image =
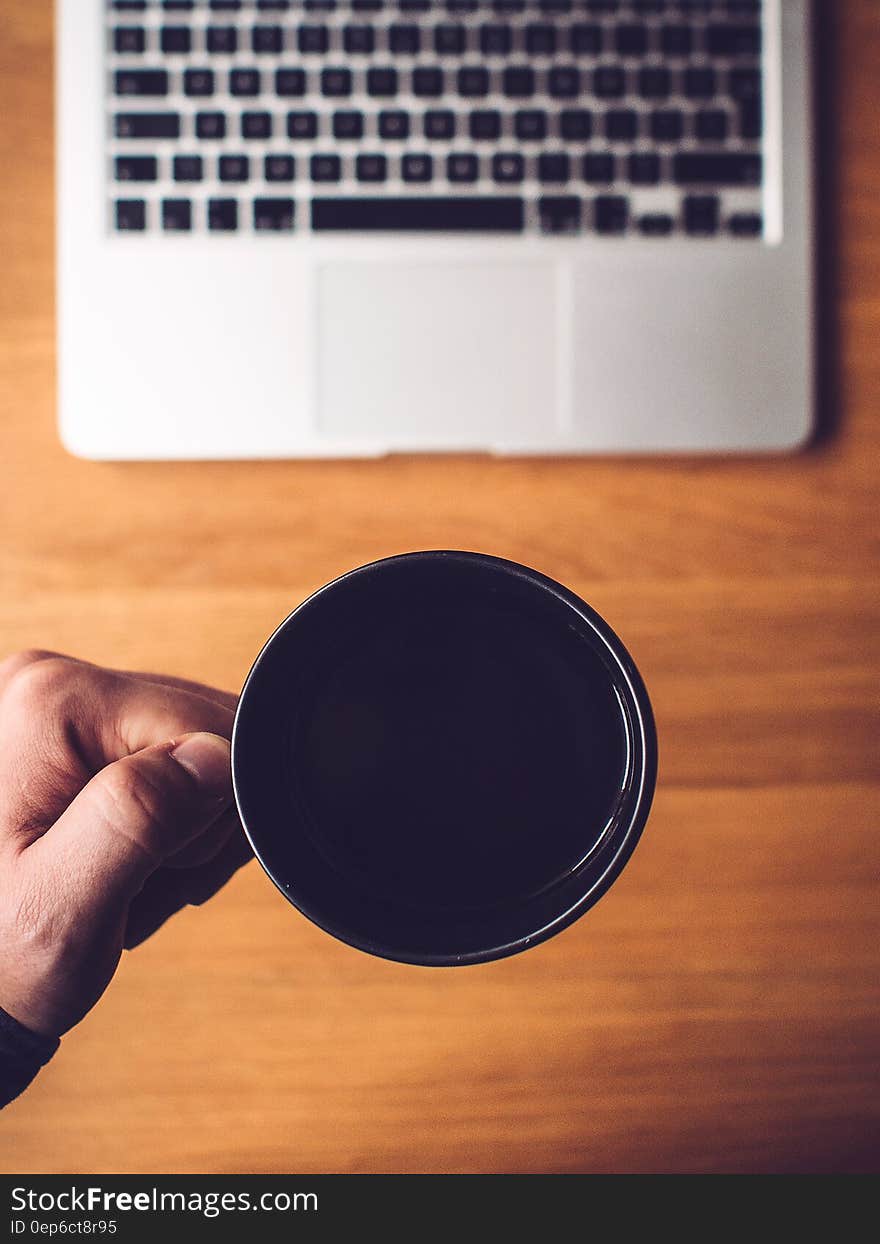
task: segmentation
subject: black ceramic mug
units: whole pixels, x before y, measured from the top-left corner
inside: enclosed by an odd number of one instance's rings
[[[617,877],[635,846],[648,815],[656,775],[656,738],[648,695],[632,660],[611,628],[583,601],[553,580],[515,563],[471,552],[433,551],[406,554],[365,565],[329,583],[296,608],[268,640],[246,680],[235,719],[232,754],[235,794],[244,829],[262,866],[289,901],[320,927],[355,947],[393,960],[426,965],[455,965],[486,961],[519,952],[557,933],[592,906]]]

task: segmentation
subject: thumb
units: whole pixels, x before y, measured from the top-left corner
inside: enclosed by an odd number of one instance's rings
[[[30,850],[48,853],[66,876],[65,889],[78,914],[95,916],[132,900],[148,878],[166,859],[194,840],[221,816],[232,801],[230,746],[226,739],[210,733],[196,733],[138,751],[105,767],[90,780],[52,827]]]

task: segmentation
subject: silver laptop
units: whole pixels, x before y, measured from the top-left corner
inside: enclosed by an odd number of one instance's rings
[[[514,454],[789,450],[809,438],[813,416],[810,26],[805,0],[58,0],[57,90],[59,402],[62,442],[78,456],[113,459],[372,456],[397,451],[483,451]]]

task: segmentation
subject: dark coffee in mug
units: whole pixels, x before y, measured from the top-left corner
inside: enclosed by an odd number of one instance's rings
[[[323,588],[290,616],[269,640],[249,676],[239,705],[233,743],[233,772],[241,818],[262,865],[292,903],[329,932],[363,949],[395,959],[426,964],[472,963],[520,951],[559,930],[591,906],[619,872],[641,833],[653,790],[656,750],[650,708],[642,682],[619,640],[587,605],[558,584],[522,566],[473,553],[433,552],[406,555],[365,566]]]

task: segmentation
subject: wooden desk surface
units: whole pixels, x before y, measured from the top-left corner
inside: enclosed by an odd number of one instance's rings
[[[655,703],[663,756],[653,819],[626,872],[592,914],[546,945],[496,965],[441,972],[379,962],[333,941],[291,910],[254,864],[209,906],[184,913],[124,962],[109,992],[26,1094],[0,1117],[0,1168],[8,1172],[635,1171],[774,1172],[878,1169],[878,724],[877,465],[880,376],[880,133],[876,127],[880,21],[873,0],[831,4],[824,56],[843,68],[826,103],[826,220],[837,242],[825,260],[826,439],[793,460],[500,462],[473,458],[404,459],[356,464],[90,465],[67,456],[55,439],[51,16],[48,0],[6,0],[0,14],[0,248],[0,653],[36,643],[111,665],[159,669],[238,688],[267,633],[306,594],[341,571],[392,552],[425,547],[474,547],[530,563],[575,588],[617,627],[640,664]]]

